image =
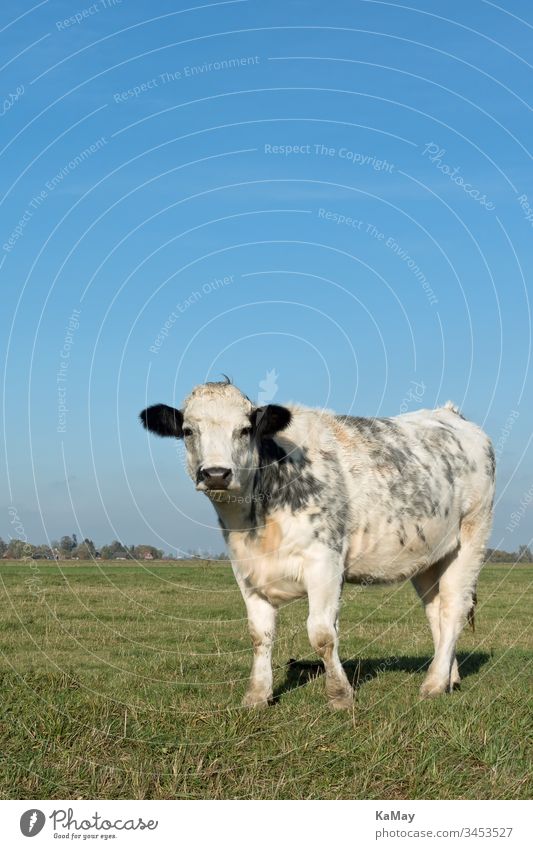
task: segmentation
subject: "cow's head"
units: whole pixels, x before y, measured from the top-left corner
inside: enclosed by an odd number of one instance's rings
[[[140,418],[145,428],[159,435],[184,439],[186,450],[188,471],[198,490],[218,497],[223,492],[239,492],[246,491],[258,466],[260,441],[273,436],[289,424],[291,417],[289,409],[276,405],[257,407],[236,387],[228,382],[202,384],[196,387],[187,398],[181,410],[162,404],[151,406],[141,412]]]

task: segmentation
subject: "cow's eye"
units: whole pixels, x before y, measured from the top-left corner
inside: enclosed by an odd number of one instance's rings
[[[184,437],[188,437],[192,435],[192,429],[188,427],[186,427],[182,429],[183,438]]]
[[[246,427],[241,430],[240,435],[242,437],[246,437],[250,435],[252,431],[252,428],[250,427]]]

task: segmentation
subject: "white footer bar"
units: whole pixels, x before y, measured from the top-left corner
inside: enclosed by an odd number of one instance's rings
[[[527,801],[184,801],[20,801],[0,801],[3,846],[45,847],[76,844],[80,845],[164,847],[230,847],[234,849],[273,849],[295,845],[313,849],[328,849],[333,846],[360,849],[368,847],[467,847],[490,847],[508,849],[533,845],[532,826],[533,804]]]

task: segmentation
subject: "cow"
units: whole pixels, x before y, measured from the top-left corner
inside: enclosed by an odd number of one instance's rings
[[[203,492],[213,504],[230,553],[233,571],[245,603],[253,648],[251,679],[243,704],[251,707],[268,705],[273,700],[272,653],[277,611],[283,604],[306,595],[308,599],[307,630],[311,646],[324,662],[326,693],[332,709],[351,707],[354,695],[338,654],[338,617],[343,583],[372,584],[411,580],[425,608],[434,643],[434,656],[420,691],[427,697],[450,691],[461,683],[454,650],[464,622],[472,617],[476,586],[491,525],[496,457],[489,439],[478,426],[466,420],[451,402],[433,410],[419,410],[388,418],[354,417],[292,404],[257,406],[228,380],[197,385],[179,409],[159,403],[143,410],[139,416],[145,428],[160,436],[184,439],[188,472],[198,491]]]

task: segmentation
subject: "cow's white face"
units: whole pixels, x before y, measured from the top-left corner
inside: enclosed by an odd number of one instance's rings
[[[248,490],[259,463],[260,440],[269,437],[289,424],[291,415],[288,409],[274,405],[256,408],[248,398],[231,383],[208,383],[197,386],[187,398],[181,411],[165,405],[155,405],[144,410],[140,415],[144,427],[161,436],[171,436],[185,439],[188,471],[198,490],[219,498],[222,492],[242,492]]]
[[[251,402],[233,385],[217,385],[214,389],[206,384],[195,389],[188,398],[183,409],[182,433],[186,446],[188,471],[200,491],[240,490],[245,487],[251,472],[257,465],[257,447],[254,440],[251,416],[253,409]]]

